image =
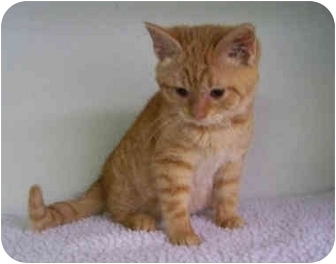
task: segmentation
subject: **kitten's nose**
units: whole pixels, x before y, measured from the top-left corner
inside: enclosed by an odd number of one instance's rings
[[[195,103],[192,108],[192,115],[195,119],[199,121],[205,118],[207,115],[208,110],[209,106],[209,101],[207,97],[200,97]]]
[[[196,120],[200,121],[206,117],[206,115],[205,111],[201,110],[194,110],[193,112],[193,116]]]

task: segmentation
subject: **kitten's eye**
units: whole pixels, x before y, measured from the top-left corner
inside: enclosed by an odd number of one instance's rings
[[[210,93],[211,97],[212,97],[216,99],[217,99],[223,96],[224,92],[224,89],[213,89],[213,91],[212,89]]]
[[[175,90],[178,95],[182,97],[187,97],[189,95],[189,91],[187,89],[179,87],[175,88]]]

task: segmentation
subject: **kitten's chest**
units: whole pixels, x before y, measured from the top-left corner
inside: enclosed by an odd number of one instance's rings
[[[194,174],[192,178],[191,186],[191,190],[189,204],[189,209],[190,213],[194,213],[207,207],[211,205],[213,189],[213,185],[216,174],[219,168],[227,162],[229,158],[229,153],[224,151],[219,153],[205,158],[200,161]]]

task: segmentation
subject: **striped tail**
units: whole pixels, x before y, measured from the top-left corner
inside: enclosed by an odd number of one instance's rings
[[[76,200],[57,202],[47,206],[44,203],[41,188],[37,185],[31,186],[29,193],[29,200],[28,209],[32,230],[40,231],[59,225],[65,224],[95,214],[99,214],[104,210],[105,206],[103,192],[100,179],[91,185],[91,186],[83,196]]]

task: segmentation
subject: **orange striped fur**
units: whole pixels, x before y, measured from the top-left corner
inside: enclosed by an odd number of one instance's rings
[[[191,226],[190,215],[205,208],[214,206],[216,224],[222,227],[235,228],[243,225],[243,221],[239,216],[237,210],[239,187],[245,154],[251,141],[253,125],[253,103],[259,76],[258,67],[260,48],[253,26],[249,24],[233,26],[206,25],[202,26],[181,26],[164,28],[150,23],[146,23],[158,61],[156,69],[156,78],[160,89],[151,99],[118,145],[108,157],[103,167],[99,178],[81,198],[70,201],[59,202],[46,206],[43,201],[41,189],[36,185],[31,188],[29,195],[29,216],[34,230],[42,230],[105,211],[109,214],[112,220],[134,230],[155,230],[157,221],[161,220],[165,222],[166,233],[171,243],[179,245],[196,245],[200,243],[200,239]]]

